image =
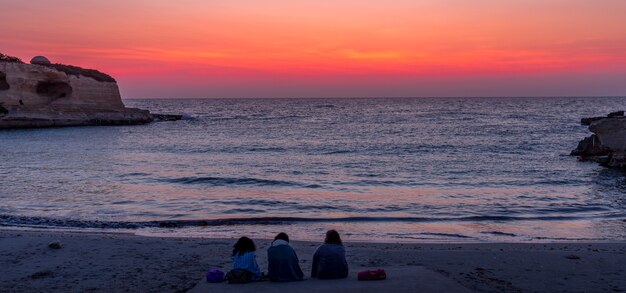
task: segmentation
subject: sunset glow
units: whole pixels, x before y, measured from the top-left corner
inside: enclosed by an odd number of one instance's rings
[[[80,1],[76,0],[38,1],[3,0],[1,9],[0,52],[20,57],[27,61],[34,55],[44,55],[56,62],[96,68],[117,78],[125,98],[369,96],[618,95],[626,93],[626,3],[620,0],[593,1],[567,0],[385,1],[277,1],[228,0],[208,1],[193,0],[173,1]]]

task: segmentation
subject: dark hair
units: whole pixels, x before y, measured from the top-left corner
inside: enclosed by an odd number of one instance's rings
[[[239,255],[243,254],[247,252],[252,252],[256,251],[256,247],[253,241],[249,238],[244,236],[244,237],[239,238],[238,240],[233,247],[232,255]]]
[[[342,245],[342,242],[339,233],[335,230],[329,230],[328,232],[327,230],[326,236],[324,242],[326,244],[337,244]]]
[[[287,234],[283,232],[278,233],[274,239],[274,241],[281,239],[279,240],[285,240],[283,241],[289,242],[289,238]]]

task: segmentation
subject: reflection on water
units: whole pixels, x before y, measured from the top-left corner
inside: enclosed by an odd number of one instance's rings
[[[593,175],[593,179],[590,194],[595,198],[604,202],[616,210],[626,211],[626,171],[606,168],[600,168]]]
[[[235,230],[265,237],[279,230],[287,230],[306,238],[331,227],[341,230],[351,239],[365,240],[392,239],[403,241],[456,240],[528,241],[570,239],[625,239],[626,177],[622,172],[603,168],[591,163],[581,163],[566,155],[588,131],[577,123],[581,117],[605,114],[624,105],[625,98],[559,98],[463,99],[440,99],[171,100],[127,101],[128,106],[147,108],[157,112],[188,113],[196,119],[129,127],[93,127],[6,131],[0,132],[0,222],[7,224],[46,224],[93,227],[100,223],[142,223],[154,221],[171,221],[226,219],[257,219],[263,225],[249,221],[244,225],[207,226],[170,229],[146,227],[140,233],[181,233],[230,237]],[[268,223],[266,217],[295,217]]]

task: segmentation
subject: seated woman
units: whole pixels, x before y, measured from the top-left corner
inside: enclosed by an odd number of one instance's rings
[[[345,250],[338,232],[334,230],[329,230],[326,234],[324,244],[317,249],[313,257],[311,276],[321,279],[331,279],[346,278],[348,275],[348,267],[345,255]]]
[[[261,272],[256,260],[254,252],[256,251],[256,247],[253,241],[249,238],[244,236],[237,241],[233,247],[232,255],[233,265],[233,270],[238,269],[243,269],[250,272],[252,275],[252,281],[260,280],[261,276]]]
[[[275,282],[302,281],[304,275],[300,267],[298,258],[293,248],[289,244],[289,238],[286,233],[280,232],[275,238],[270,248],[268,248],[268,274],[267,276],[270,281]]]

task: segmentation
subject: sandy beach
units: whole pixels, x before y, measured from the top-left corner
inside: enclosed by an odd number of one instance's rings
[[[36,231],[19,231],[2,229],[0,233],[0,292],[233,292],[233,287],[238,292],[277,292],[287,290],[295,292],[348,292],[352,291],[373,292],[389,289],[399,292],[471,292],[600,292],[609,291],[618,292],[626,290],[626,277],[623,272],[626,261],[626,243],[544,243],[403,244],[381,243],[346,243],[351,272],[348,280],[326,281],[311,279],[296,283],[278,284],[263,282],[243,285],[211,284],[204,282],[203,275],[208,268],[216,267],[228,270],[231,264],[229,255],[235,239],[174,238],[147,237],[116,233],[66,232],[40,230]],[[309,275],[311,257],[318,243],[291,241],[298,254],[305,274]],[[383,267],[389,274],[388,280],[377,282],[361,282],[354,280],[358,271]],[[262,269],[266,268],[266,250],[271,240],[257,239],[257,258]],[[59,240],[64,247],[58,249],[49,248],[48,244]]]

